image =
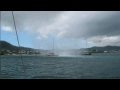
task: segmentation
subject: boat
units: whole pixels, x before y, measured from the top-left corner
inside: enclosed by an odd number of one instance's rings
[[[93,55],[89,52],[87,53],[82,53],[82,55]]]
[[[86,49],[88,50],[81,54],[84,55],[93,55],[91,53],[87,48],[87,39],[86,42]]]
[[[58,54],[55,54],[54,51],[54,37],[53,39],[53,52],[49,52],[45,55],[48,56],[58,56]]]
[[[58,55],[53,53],[52,51],[51,53],[47,53],[46,56],[58,56]]]

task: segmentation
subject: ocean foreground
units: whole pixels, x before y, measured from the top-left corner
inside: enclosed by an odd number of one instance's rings
[[[28,79],[115,79],[120,79],[120,53],[103,53],[101,54],[94,54],[89,56],[85,56],[81,55],[80,56],[70,55],[64,55],[51,57],[38,55],[37,56],[35,55],[30,56],[26,55],[23,56],[24,66],[25,64],[25,69],[27,76]],[[2,73],[2,78],[5,79],[23,79],[25,78],[25,74],[23,69],[23,65],[20,56],[2,56],[1,59],[2,67],[1,65]]]

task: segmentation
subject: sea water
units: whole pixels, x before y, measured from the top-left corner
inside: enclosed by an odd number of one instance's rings
[[[120,79],[120,53],[103,53],[99,54],[85,55],[80,55],[74,56],[76,55],[69,56],[66,55],[60,56],[51,57],[53,56],[32,55],[24,55],[23,58],[23,63],[20,56],[1,56],[1,70],[2,75],[1,75],[3,79],[22,79],[26,78],[25,75],[26,72],[27,79]],[[24,65],[22,64],[24,63]],[[25,72],[24,71],[25,69]]]

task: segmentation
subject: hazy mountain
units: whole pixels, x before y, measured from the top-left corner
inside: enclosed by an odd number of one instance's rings
[[[91,50],[105,50],[103,51],[107,50],[105,51],[114,50],[120,50],[120,46],[111,46],[99,47],[95,46],[88,49]]]
[[[17,46],[15,46],[5,41],[0,41],[1,45],[1,50],[8,50],[15,51],[19,50],[19,47]],[[99,47],[95,46],[87,49],[92,50],[108,50],[106,51],[113,50],[120,50],[120,46],[111,46]],[[23,50],[39,50],[41,49],[36,49],[25,47],[20,47],[22,51]],[[71,51],[76,51],[78,49],[70,49],[72,50],[68,50]],[[81,48],[81,51],[83,49],[84,50],[86,48]],[[48,51],[46,50],[40,50],[43,51]]]
[[[15,46],[5,41],[0,41],[1,45],[1,50],[6,50],[15,51],[19,50],[19,47],[17,46]],[[20,46],[21,50],[34,50],[31,48],[25,47],[21,47]]]

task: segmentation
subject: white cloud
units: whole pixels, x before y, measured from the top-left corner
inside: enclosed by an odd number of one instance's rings
[[[98,46],[114,45],[119,46],[120,46],[120,35],[116,36],[108,36],[110,37],[104,36],[97,36],[89,38],[88,41],[89,43],[93,43]]]
[[[12,28],[8,26],[4,26],[3,28],[2,26],[2,30],[11,32],[12,31],[14,30]]]
[[[34,34],[38,34],[34,36],[38,39],[50,38],[48,37],[51,36],[58,38],[64,38],[87,39],[92,41],[89,43],[95,43],[93,44],[100,43],[102,44],[100,45],[109,44],[114,44],[119,43],[119,40],[118,40],[120,33],[120,24],[119,26],[120,20],[120,12],[118,11],[14,11],[15,18],[16,22],[17,30],[22,31],[26,30],[29,33]],[[12,15],[10,11],[2,11],[2,25],[6,27],[1,27],[6,31],[13,31],[14,27],[12,17]],[[109,37],[111,41],[111,42],[107,43],[108,39],[107,37]]]

